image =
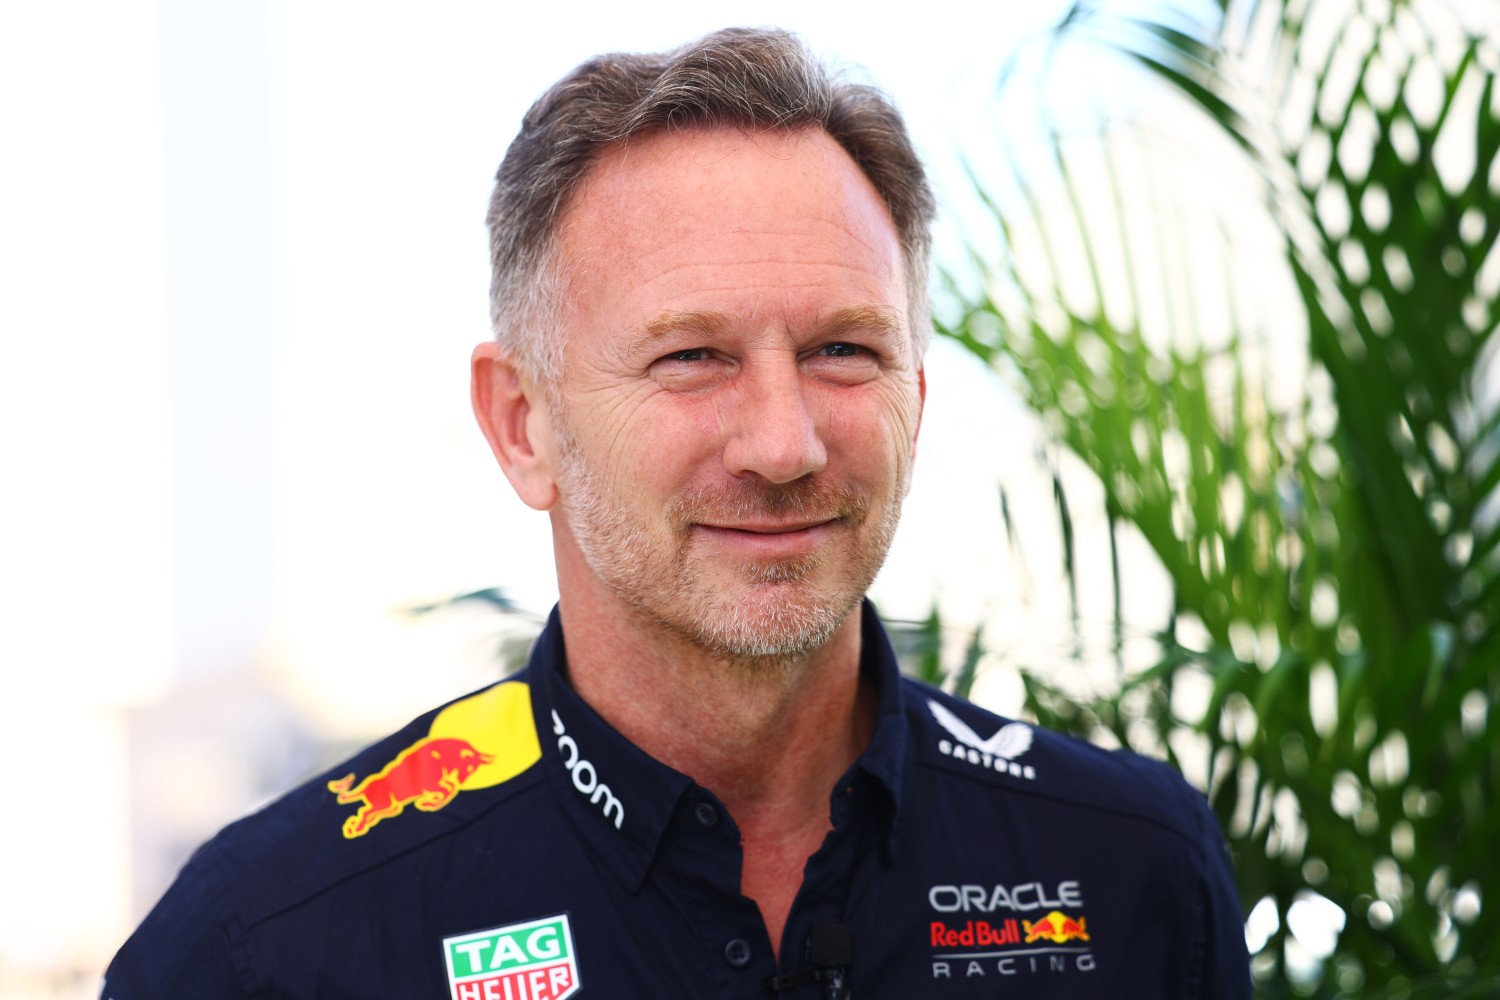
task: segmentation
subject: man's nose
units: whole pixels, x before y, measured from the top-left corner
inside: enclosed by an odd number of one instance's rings
[[[736,476],[756,475],[775,483],[789,482],[824,469],[828,459],[814,406],[795,358],[748,366],[741,375],[734,396],[735,413],[726,415],[729,425],[723,456],[727,471]]]

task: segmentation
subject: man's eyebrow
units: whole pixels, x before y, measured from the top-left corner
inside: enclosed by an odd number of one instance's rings
[[[730,326],[730,318],[722,313],[711,311],[670,311],[661,313],[647,321],[639,329],[640,338],[644,341],[650,343],[678,333],[688,332],[709,335],[720,333]]]
[[[881,336],[898,337],[904,329],[904,318],[901,312],[891,307],[878,305],[862,305],[840,309],[823,318],[816,326],[817,338],[835,337],[857,330],[871,331]],[[679,333],[692,333],[710,336],[723,333],[734,326],[732,319],[724,313],[706,310],[663,311],[638,327],[639,341],[649,344]]]
[[[904,329],[904,318],[898,310],[885,306],[865,305],[838,310],[824,319],[818,326],[819,337],[836,337],[845,333],[857,330],[871,331],[883,336],[898,337]]]

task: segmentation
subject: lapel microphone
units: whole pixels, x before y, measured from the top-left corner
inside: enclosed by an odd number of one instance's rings
[[[847,981],[849,967],[852,962],[852,941],[846,927],[841,924],[820,924],[812,927],[810,932],[807,953],[812,969],[766,978],[765,983],[766,989],[774,993],[820,982],[826,984],[825,1000],[850,1000]]]

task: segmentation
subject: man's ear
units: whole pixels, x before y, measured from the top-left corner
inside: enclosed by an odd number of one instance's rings
[[[532,384],[501,346],[493,342],[484,342],[475,347],[471,360],[471,400],[478,423],[505,475],[522,501],[536,510],[550,510],[558,498],[553,462],[553,440],[549,414],[538,387]]]
[[[918,367],[918,380],[919,396],[916,426],[913,431],[913,436],[911,456],[914,461],[916,455],[916,446],[920,431],[922,418],[925,407],[926,384],[925,379],[925,366]]]

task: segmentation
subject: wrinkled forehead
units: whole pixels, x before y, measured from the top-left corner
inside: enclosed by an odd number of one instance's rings
[[[906,305],[904,259],[898,234],[883,200],[847,152],[820,128],[749,133],[736,129],[662,130],[635,137],[604,151],[565,209],[558,233],[557,263],[568,286],[567,302],[586,305],[607,292],[646,292],[644,285],[618,286],[619,281],[647,282],[663,295],[682,292],[695,279],[702,292],[714,281],[748,276],[778,287],[795,287],[801,281],[829,281],[842,269],[854,283],[900,283],[899,290],[881,289],[882,297],[903,310]],[[712,267],[735,268],[735,273],[709,273]]]

